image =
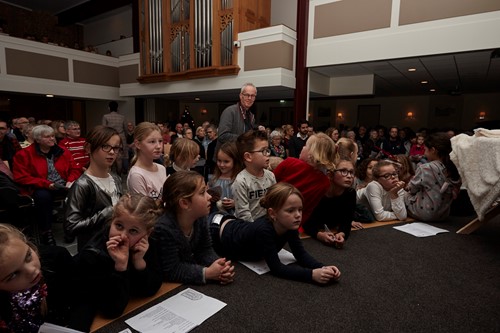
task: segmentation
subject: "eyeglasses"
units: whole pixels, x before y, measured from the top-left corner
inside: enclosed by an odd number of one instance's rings
[[[113,146],[105,144],[106,145],[102,145],[101,148],[104,152],[109,153],[112,149],[114,153],[120,154],[123,150],[124,149],[120,146]]]
[[[392,178],[398,178],[398,173],[396,172],[392,173],[388,173],[380,176],[380,178],[382,177],[386,179],[387,180],[391,179]]]
[[[250,151],[250,153],[254,153],[259,152],[263,154],[261,155],[268,157],[266,156],[270,156],[271,152],[272,151],[268,148],[264,148],[264,149],[254,151]]]
[[[342,169],[337,169],[333,171],[340,173],[343,177],[345,177],[349,175],[352,177],[354,176],[354,170]]]
[[[257,95],[255,95],[249,94],[245,93],[240,94],[246,99],[255,99]]]

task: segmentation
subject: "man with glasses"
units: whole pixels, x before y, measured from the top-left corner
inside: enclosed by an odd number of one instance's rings
[[[18,151],[22,149],[17,139],[12,135],[8,135],[9,129],[7,125],[7,122],[0,120],[0,158],[12,171],[12,163],[14,154]]]
[[[218,138],[216,148],[216,153],[221,145],[226,142],[235,142],[238,136],[254,128],[255,124],[255,115],[250,110],[254,103],[257,96],[257,88],[251,83],[245,83],[240,91],[239,98],[239,102],[226,108],[222,113],[219,123],[218,132]],[[215,159],[216,154],[214,156]]]
[[[81,131],[80,124],[75,121],[68,121],[64,123],[66,133],[66,137],[59,142],[59,146],[69,151],[72,155],[75,162],[79,168],[83,171],[85,170],[90,160],[89,154],[85,150],[85,138],[81,137]]]

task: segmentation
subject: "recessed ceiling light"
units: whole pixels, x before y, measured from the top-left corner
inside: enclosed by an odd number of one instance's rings
[[[195,101],[199,101],[201,99],[199,97],[195,97]]]
[[[416,68],[409,68],[408,71],[411,72],[415,72],[416,70]]]
[[[426,84],[429,82],[427,80],[423,80],[422,82],[421,80],[421,84]]]
[[[437,90],[433,88],[429,90],[432,92],[435,92]]]
[[[46,94],[46,97],[51,98],[55,96],[51,94]]]

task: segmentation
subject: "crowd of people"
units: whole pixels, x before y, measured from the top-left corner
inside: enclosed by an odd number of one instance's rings
[[[410,217],[422,221],[439,221],[447,218],[451,203],[460,189],[460,176],[449,158],[451,133],[402,130],[396,127],[390,127],[386,138],[384,128],[328,129],[324,132],[315,132],[313,126],[305,119],[294,126],[285,124],[272,130],[256,123],[256,117],[250,110],[257,96],[257,88],[252,84],[245,84],[240,91],[238,103],[224,110],[218,126],[207,122],[195,128],[178,122],[171,131],[169,124],[145,122],[134,125],[119,114],[117,102],[109,102],[109,113],[103,116],[102,124],[93,128],[83,138],[77,121],[54,121],[37,125],[25,117],[16,118],[10,131],[5,121],[0,121],[0,172],[11,184],[10,191],[1,195],[33,198],[40,239],[38,246],[30,242],[17,226],[0,223],[0,332],[35,332],[44,320],[87,332],[96,313],[112,318],[122,315],[130,295],[149,296],[158,290],[162,281],[196,284],[217,283],[224,285],[234,282],[235,270],[234,261],[265,260],[274,276],[319,284],[336,282],[342,274],[336,266],[319,262],[308,254],[299,236],[304,233],[332,248],[340,249],[346,246],[352,228],[363,228],[361,222],[404,220]],[[64,230],[69,242],[76,236],[78,252],[73,258],[64,247],[57,247],[52,232],[54,201],[64,200]],[[299,265],[283,265],[277,254],[287,243]]]

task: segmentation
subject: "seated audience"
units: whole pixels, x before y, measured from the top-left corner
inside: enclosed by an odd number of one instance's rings
[[[60,140],[58,144],[63,148],[71,152],[76,163],[83,171],[87,168],[89,161],[89,154],[85,150],[85,138],[81,137],[81,131],[80,124],[75,121],[68,121],[64,123],[66,135],[66,137]]]
[[[81,169],[76,165],[70,152],[56,145],[55,134],[54,129],[46,125],[38,125],[33,128],[33,135],[35,143],[17,153],[14,157],[14,163],[13,170],[14,180],[23,187],[25,193],[33,197],[39,223],[38,224],[41,235],[41,243],[48,245],[55,245],[55,241],[52,233],[52,223],[54,218],[52,213],[54,201],[56,198],[65,199],[68,190],[76,179],[81,175]]]
[[[22,149],[22,148],[17,139],[13,135],[9,135],[8,130],[9,132],[9,128],[6,121],[0,120],[0,157],[7,166],[12,170],[13,164],[13,158],[16,152]]]

